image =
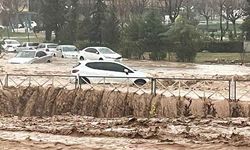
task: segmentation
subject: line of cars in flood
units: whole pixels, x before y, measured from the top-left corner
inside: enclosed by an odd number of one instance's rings
[[[88,47],[82,50],[77,49],[77,47],[73,45],[58,45],[54,43],[40,43],[26,42],[19,45],[16,44],[11,46],[3,46],[3,48],[6,47],[5,51],[12,52],[18,52],[14,58],[9,59],[8,63],[15,64],[23,64],[44,63],[48,63],[52,62],[53,57],[69,58],[78,59],[79,63],[72,68],[71,74],[77,77],[77,81],[81,84],[98,83],[110,83],[131,82],[137,85],[143,85],[148,82],[148,80],[145,73],[135,70],[121,63],[122,61],[122,56],[109,48],[105,47]],[[17,43],[13,41],[6,40],[6,43]],[[103,80],[103,76],[110,77]],[[130,80],[126,79],[130,78]]]

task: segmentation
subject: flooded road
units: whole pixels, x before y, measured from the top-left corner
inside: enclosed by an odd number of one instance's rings
[[[0,116],[0,149],[27,150],[33,150],[42,149],[55,150],[59,149],[68,150],[74,149],[99,150],[111,150],[116,149],[133,150],[137,149],[142,150],[162,150],[175,149],[179,150],[186,149],[209,150],[213,149],[226,150],[243,149],[241,150],[249,149],[250,143],[250,122],[248,118],[234,118],[228,119],[210,118],[206,119],[192,118],[192,116],[189,118],[164,119],[160,118],[123,118],[109,119],[77,116],[61,115],[63,116],[18,118],[17,116]],[[250,71],[250,67],[235,65],[211,65],[191,64],[145,61],[129,60],[122,63],[157,77],[190,76],[203,77],[221,75],[241,75],[248,76]],[[1,65],[0,70],[3,74],[7,73],[22,74],[70,74],[71,67],[78,61],[74,60],[56,58],[53,62],[49,64],[15,65],[6,63],[11,54],[0,60]]]
[[[236,149],[243,150],[247,149],[247,147],[241,147],[229,146],[225,144],[205,144],[199,143],[195,144],[189,144],[181,142],[177,143],[171,142],[160,142],[156,140],[134,139],[118,138],[96,137],[80,137],[64,136],[31,132],[18,132],[0,131],[0,149],[17,150],[74,150],[78,150],[82,149],[87,150],[184,150],[182,149],[189,150],[194,149],[201,150],[199,149],[207,150],[211,149],[224,150],[232,150]]]
[[[184,149],[188,150],[195,149],[199,150],[220,149],[220,150],[247,149],[250,144],[249,140],[250,134],[250,122],[246,118],[230,119],[200,119],[196,118],[184,119],[164,119],[154,118],[150,119],[142,118],[124,118],[110,119],[75,116],[65,116],[43,117],[25,117],[21,118],[15,117],[0,117],[0,148],[5,149],[49,149],[53,150],[58,149],[68,150],[66,149],[113,150],[162,150],[175,149],[180,150]]]
[[[190,76],[194,75],[195,76],[204,76],[225,75],[249,75],[250,67],[238,65],[228,65],[214,64],[208,65],[204,64],[182,63],[175,63],[164,61],[158,61],[136,60],[125,60],[121,62],[137,70],[141,70],[154,76],[166,77],[177,76],[183,76],[185,75]],[[8,59],[14,57],[15,54],[6,54],[3,59],[0,59],[0,71],[3,73],[19,73],[24,74],[22,73],[29,74],[69,74],[73,66],[78,63],[76,59],[71,59],[53,58],[52,63],[40,64],[8,64]]]

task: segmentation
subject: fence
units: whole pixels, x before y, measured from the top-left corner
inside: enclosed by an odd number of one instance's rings
[[[4,75],[0,75],[0,82],[2,87],[8,87],[12,86],[17,87],[34,86],[38,86],[45,87],[50,86],[71,89],[81,88],[84,89],[90,89],[111,90],[123,92],[132,92],[140,94],[146,93],[151,94],[159,94],[167,96],[182,97],[187,97],[200,99],[204,99],[204,98],[220,100],[220,99],[239,100],[248,100],[250,97],[250,80],[237,80],[233,77],[229,79],[204,78],[195,78],[191,77],[187,78],[177,78],[173,77],[169,78],[154,78],[150,77],[146,78],[136,77],[121,77],[99,76],[92,76],[78,77],[67,75],[37,75],[8,74]]]

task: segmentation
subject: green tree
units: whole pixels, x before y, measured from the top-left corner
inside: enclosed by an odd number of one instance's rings
[[[65,22],[61,28],[60,29],[58,36],[59,36],[58,38],[61,43],[68,44],[72,44],[76,41],[77,37],[77,33],[78,19],[78,0],[68,0],[65,5],[65,13],[64,18],[65,16]]]
[[[90,42],[95,43],[101,45],[103,44],[103,38],[104,24],[106,20],[107,7],[103,0],[97,0],[95,6],[94,5],[94,10],[91,14],[91,23],[90,34],[89,36]]]
[[[104,44],[111,48],[115,50],[119,47],[120,41],[120,36],[121,30],[119,25],[120,23],[116,15],[116,12],[114,8],[112,8],[106,16],[106,19],[103,26],[104,26],[103,36],[102,36]]]
[[[163,42],[161,38],[161,35],[164,31],[165,33],[164,27],[162,23],[163,22],[159,14],[153,11],[151,11],[145,16],[145,20],[142,25],[143,32],[143,36],[142,43],[144,47],[144,50],[148,52],[151,52],[150,58],[154,60],[161,60],[165,58],[166,56],[165,52],[163,50]]]
[[[44,27],[46,38],[45,36],[46,41],[51,41],[52,31],[56,32],[55,33],[55,41],[58,41],[58,34],[65,22],[65,16],[64,18],[65,12],[65,5],[66,1],[64,0],[43,0],[41,6],[41,8],[39,14],[41,20],[43,24],[43,29]]]
[[[133,56],[137,58],[137,59],[141,59],[143,55],[143,49],[141,39],[143,38],[142,35],[142,27],[141,27],[143,23],[143,17],[133,16],[131,20],[127,23],[127,25],[124,29],[122,39],[122,47],[123,47],[122,51],[122,55],[125,57],[131,58]]]
[[[141,59],[144,52],[151,52],[150,58],[154,60],[160,60],[165,58],[166,56],[165,51],[164,53],[163,41],[161,37],[162,32],[166,32],[164,26],[163,26],[161,18],[159,14],[153,11],[151,11],[143,17],[134,17],[128,24],[128,25],[125,30],[126,39],[124,40],[128,46],[129,44],[130,50],[130,54],[134,54],[137,58]]]
[[[85,16],[83,20],[84,21],[82,21],[78,23],[77,32],[77,40],[84,41],[86,41],[91,42],[89,41],[90,37],[89,39],[90,35],[90,30],[92,26],[91,25],[91,21],[90,14],[89,14]]]
[[[199,50],[200,46],[201,35],[199,31],[197,30],[195,26],[188,24],[187,20],[181,17],[179,17],[169,30],[165,35],[170,43],[174,43],[175,46],[173,47],[175,52],[176,52],[177,61],[186,62],[192,62],[194,61],[196,56],[197,50]]]

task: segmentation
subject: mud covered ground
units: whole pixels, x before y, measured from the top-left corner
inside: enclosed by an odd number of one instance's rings
[[[250,123],[249,119],[242,118],[232,119],[218,119],[214,118],[202,119],[192,117],[188,118],[168,119],[153,118],[149,119],[145,118],[125,118],[103,119],[91,117],[65,115],[61,116],[45,117],[28,117],[4,116],[0,117],[0,147],[15,149],[41,149],[88,149],[92,150],[97,149],[143,149],[147,150],[152,149],[157,149],[161,150],[170,149],[222,149],[247,149],[250,145]]]

